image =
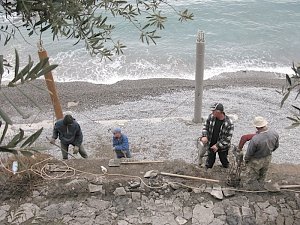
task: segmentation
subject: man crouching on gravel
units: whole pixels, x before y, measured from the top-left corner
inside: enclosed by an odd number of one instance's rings
[[[80,155],[84,158],[88,158],[88,156],[82,145],[83,139],[83,135],[80,126],[72,116],[68,112],[64,117],[63,119],[59,120],[56,122],[53,130],[53,134],[52,138],[50,142],[51,144],[55,144],[55,140],[59,137],[61,144],[61,146],[62,156],[64,160],[68,159],[68,151],[69,145],[73,145],[74,146],[73,150],[73,154],[77,154],[79,152]]]
[[[123,134],[122,133],[120,128],[115,128],[113,131],[113,150],[115,151],[117,158],[131,158],[131,153],[129,149],[129,145],[127,136]]]

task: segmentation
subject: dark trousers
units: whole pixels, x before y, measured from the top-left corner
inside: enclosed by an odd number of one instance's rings
[[[61,143],[62,153],[63,160],[64,159],[68,159],[68,151],[69,145],[68,145]],[[83,146],[84,145],[80,145],[79,150],[79,154],[84,158],[88,158],[88,156]]]
[[[131,154],[129,150],[127,151],[115,150],[117,158],[131,158]]]
[[[224,151],[219,151],[217,152],[219,156],[220,162],[221,160],[222,165],[224,168],[228,168],[229,164],[228,157],[227,159],[228,154],[228,150]],[[215,162],[216,157],[216,153],[209,149],[208,152],[208,156],[206,162],[206,168],[212,168]]]

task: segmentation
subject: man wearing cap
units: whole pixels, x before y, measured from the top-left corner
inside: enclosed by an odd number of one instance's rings
[[[229,164],[228,157],[227,159],[229,149],[231,144],[232,134],[233,136],[234,127],[233,123],[229,117],[224,113],[224,106],[220,103],[216,103],[211,106],[212,113],[210,114],[203,127],[202,134],[200,139],[203,144],[208,146],[208,156],[206,162],[206,168],[212,168],[215,162],[216,156],[217,151],[223,167],[228,169]]]
[[[127,136],[123,134],[122,133],[120,128],[115,128],[113,131],[113,150],[115,151],[117,158],[131,158],[131,153],[129,149],[129,145]]]
[[[268,123],[265,118],[259,116],[255,118],[253,124],[256,128],[257,132],[252,138],[249,143],[245,156],[245,161],[247,169],[246,172],[246,184],[248,184],[250,189],[258,189],[262,188],[266,177],[269,166],[270,165],[272,152],[276,150],[279,146],[279,136],[277,132],[268,128],[267,125]]]
[[[51,139],[50,143],[54,144],[56,139],[59,137],[61,144],[61,146],[62,156],[64,160],[68,159],[68,151],[69,145],[73,145],[74,146],[73,150],[73,154],[77,154],[79,151],[79,153],[83,158],[87,158],[88,156],[82,145],[83,139],[82,131],[81,130],[80,126],[76,121],[70,114],[66,114],[63,119],[57,121],[55,124],[53,131],[52,139]]]

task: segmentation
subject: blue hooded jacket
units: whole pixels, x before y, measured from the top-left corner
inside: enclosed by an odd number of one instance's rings
[[[129,151],[129,146],[128,139],[126,135],[122,134],[120,138],[118,139],[114,137],[113,138],[113,148],[114,146],[116,150],[123,151]]]
[[[72,144],[72,145],[80,147],[83,141],[83,135],[80,126],[76,121],[75,118],[73,122],[73,123],[69,125],[65,125],[63,122],[63,119],[56,121],[53,131],[53,135],[52,138],[55,139],[59,138],[62,144],[67,145]]]

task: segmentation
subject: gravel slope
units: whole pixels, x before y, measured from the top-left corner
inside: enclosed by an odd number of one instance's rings
[[[97,85],[86,83],[57,83],[63,106],[65,110],[68,102],[73,101],[79,101],[78,106],[68,109],[74,111],[74,117],[80,122],[85,138],[85,145],[91,157],[111,157],[110,143],[112,134],[107,131],[114,126],[121,126],[129,137],[134,157],[141,159],[183,159],[189,162],[194,162],[197,153],[195,145],[196,140],[200,133],[201,125],[192,123],[194,94],[193,93],[194,86],[193,81],[161,79],[125,81],[110,85]],[[297,146],[299,141],[297,137],[299,130],[288,130],[284,128],[290,123],[285,117],[290,113],[289,101],[282,110],[279,106],[281,96],[275,92],[275,87],[279,88],[284,82],[280,75],[268,73],[248,72],[242,72],[231,74],[225,74],[213,80],[206,80],[203,103],[203,117],[207,117],[209,113],[209,105],[214,102],[222,102],[225,106],[226,112],[236,117],[233,143],[237,143],[242,134],[256,131],[251,124],[254,117],[260,115],[267,118],[271,127],[277,130],[281,136],[280,147],[274,154],[273,161],[277,163],[289,163],[298,164],[300,160]],[[23,87],[27,94],[34,95],[37,102],[41,104],[42,108],[40,112],[22,99],[15,89],[11,97],[19,104],[24,111],[33,114],[26,122],[33,125],[22,125],[27,130],[33,130],[42,125],[46,128],[38,144],[49,148],[51,153],[60,156],[59,152],[46,142],[45,136],[50,136],[53,123],[53,113],[49,105],[48,94],[28,87]],[[15,121],[23,123],[10,107],[5,109],[12,114]],[[17,129],[21,125],[15,125],[12,129]]]

